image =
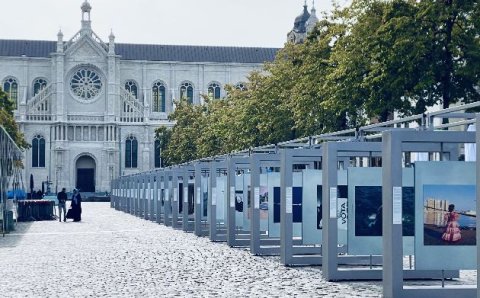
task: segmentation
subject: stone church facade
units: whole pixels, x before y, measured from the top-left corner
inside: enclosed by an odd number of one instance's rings
[[[32,173],[38,190],[41,181],[52,181],[53,191],[62,187],[69,189],[77,187],[86,192],[97,192],[110,191],[110,181],[118,176],[149,170],[161,166],[159,146],[155,138],[155,129],[161,126],[172,126],[167,117],[174,108],[173,99],[185,98],[194,104],[201,104],[203,93],[219,100],[225,96],[224,85],[231,84],[242,90],[247,76],[252,70],[261,69],[264,62],[273,60],[278,49],[261,48],[121,44],[115,42],[115,35],[110,34],[108,42],[102,41],[92,29],[90,16],[91,6],[86,0],[81,7],[82,18],[80,31],[67,40],[60,31],[56,41],[0,40],[0,77],[2,89],[16,102],[15,117],[32,148],[25,152],[24,182]]]

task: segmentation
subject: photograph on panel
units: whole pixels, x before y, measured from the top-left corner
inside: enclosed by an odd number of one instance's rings
[[[476,189],[474,185],[424,185],[423,192],[424,214],[424,245],[476,245]]]

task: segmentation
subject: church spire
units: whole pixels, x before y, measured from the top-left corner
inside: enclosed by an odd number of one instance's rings
[[[64,36],[61,30],[62,29],[60,29],[57,35],[57,52],[61,53],[64,50],[63,39]]]
[[[108,43],[109,50],[109,54],[115,54],[115,36],[112,29],[111,28],[111,32],[109,36],[109,45]]]
[[[314,28],[317,22],[319,21],[316,15],[315,2],[315,0],[312,0],[312,7],[310,15],[306,23],[306,29],[307,33],[310,33]]]
[[[90,12],[92,8],[88,0],[85,0],[82,5],[81,7],[82,13],[82,32],[85,33],[89,33],[91,30],[91,23]]]

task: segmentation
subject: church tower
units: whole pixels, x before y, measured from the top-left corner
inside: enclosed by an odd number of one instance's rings
[[[310,16],[307,21],[306,24],[306,33],[308,34],[312,31],[319,20],[318,19],[316,15],[315,2],[314,0],[313,0],[312,7],[310,14]]]
[[[294,27],[287,35],[287,41],[292,43],[299,44],[304,42],[308,33],[311,32],[318,21],[318,19],[316,15],[316,11],[314,5],[314,1],[312,9],[310,14],[308,11],[306,0],[303,7],[303,11],[300,15],[295,18]]]
[[[86,0],[85,0],[81,7],[82,12],[81,31],[83,34],[87,34],[90,33],[91,29],[91,22],[90,13],[92,8],[88,1]]]

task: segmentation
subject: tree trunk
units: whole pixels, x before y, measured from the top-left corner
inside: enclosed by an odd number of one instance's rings
[[[442,104],[444,109],[448,108],[452,101],[452,87],[453,89],[452,77],[454,69],[453,60],[453,55],[450,49],[452,41],[452,32],[456,17],[455,13],[452,13],[452,15],[449,15],[445,23],[445,37],[443,58],[444,62],[443,68],[443,73],[441,78],[442,88]],[[445,0],[446,10],[448,11],[452,6],[453,0]]]

